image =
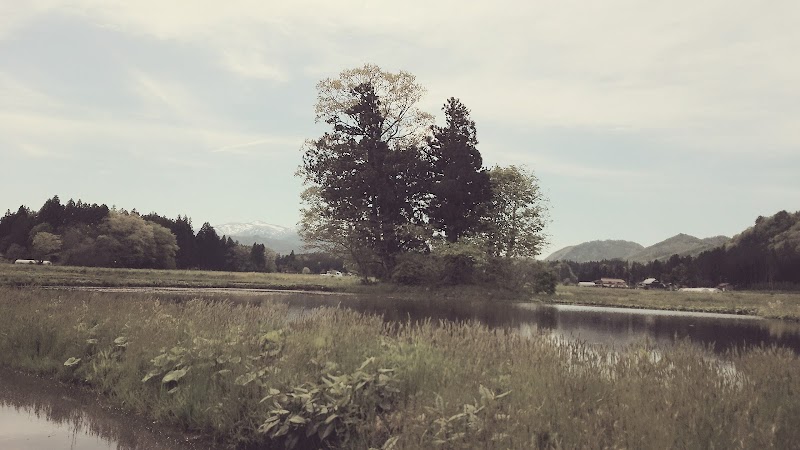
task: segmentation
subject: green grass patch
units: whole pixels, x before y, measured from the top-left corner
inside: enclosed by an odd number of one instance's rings
[[[793,448],[800,439],[800,376],[800,360],[791,350],[759,348],[717,356],[687,343],[664,351],[637,345],[619,353],[581,343],[558,343],[543,335],[530,338],[472,323],[384,323],[380,318],[330,307],[297,316],[284,305],[265,302],[260,306],[235,304],[213,294],[190,300],[161,299],[147,294],[85,292],[0,288],[0,365],[41,373],[90,386],[124,407],[162,422],[214,436],[222,445],[309,448],[479,449],[584,448]]]
[[[155,287],[226,288],[281,289],[327,291],[345,291],[360,283],[357,277],[330,277],[315,275],[245,272],[231,272],[184,270],[95,268],[68,266],[47,266],[0,264],[0,286],[58,286],[81,287]]]

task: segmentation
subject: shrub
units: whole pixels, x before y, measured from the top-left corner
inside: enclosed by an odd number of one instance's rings
[[[475,261],[470,255],[464,254],[454,254],[450,255],[446,255],[441,258],[441,264],[442,268],[441,275],[441,281],[446,284],[455,285],[473,284],[475,281]]]
[[[437,284],[440,280],[440,269],[433,256],[415,253],[408,253],[402,255],[397,258],[397,262],[391,274],[391,282],[403,285],[428,285]]]
[[[545,264],[531,259],[514,259],[501,257],[491,258],[484,271],[484,282],[493,286],[521,292],[554,294],[557,282],[556,275]]]

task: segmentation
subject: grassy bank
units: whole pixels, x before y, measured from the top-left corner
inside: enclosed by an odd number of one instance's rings
[[[546,302],[585,305],[659,309],[666,310],[706,312],[733,314],[747,314],[770,318],[800,320],[800,293],[788,292],[736,291],[731,292],[709,293],[629,289],[588,288],[582,287],[559,286],[554,296],[541,298]]]
[[[237,306],[216,297],[176,302],[136,294],[67,292],[0,288],[0,364],[90,385],[124,407],[163,422],[213,435],[223,443],[240,445],[295,444],[296,448],[484,448],[791,448],[800,442],[800,377],[800,358],[787,350],[759,349],[716,357],[688,344],[661,353],[635,347],[619,354],[577,343],[559,345],[544,337],[528,339],[472,324],[420,325],[384,324],[380,319],[338,309],[321,309],[298,318],[281,305]]]
[[[62,266],[24,266],[0,263],[0,286],[32,287],[43,286],[88,287],[170,287],[193,288],[242,288],[346,292],[402,299],[435,298],[447,299],[520,301],[533,300],[530,296],[513,291],[472,285],[435,287],[401,286],[383,283],[372,285],[362,285],[357,277],[325,277],[318,275],[169,270],[94,268]],[[769,318],[800,320],[800,293],[782,292],[738,291],[713,294],[624,289],[583,288],[558,285],[556,294],[535,296],[541,302],[571,304],[739,314],[749,314]]]
[[[314,275],[243,272],[227,272],[209,271],[96,268],[65,266],[47,266],[0,264],[0,286],[41,286],[134,287],[250,288],[267,289],[287,289],[333,291],[344,291],[359,283],[357,277],[328,277]]]

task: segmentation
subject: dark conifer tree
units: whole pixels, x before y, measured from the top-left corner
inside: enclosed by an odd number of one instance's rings
[[[58,195],[56,195],[52,198],[47,200],[43,205],[37,214],[36,220],[37,224],[42,223],[49,223],[54,229],[58,229],[64,222],[65,216],[64,206],[60,202]]]
[[[449,98],[443,108],[446,119],[446,127],[432,126],[433,136],[429,141],[429,155],[432,173],[431,199],[427,212],[431,222],[437,229],[443,232],[449,242],[455,242],[466,233],[477,228],[483,213],[480,207],[491,199],[490,177],[482,165],[482,157],[478,150],[475,123],[470,118],[469,111],[457,98]]]
[[[200,268],[210,270],[221,270],[225,262],[225,250],[224,243],[217,234],[214,228],[206,221],[197,233],[196,240],[197,244],[198,264]]]
[[[254,243],[251,249],[250,255],[250,259],[256,271],[264,271],[266,268],[266,248],[264,244]]]

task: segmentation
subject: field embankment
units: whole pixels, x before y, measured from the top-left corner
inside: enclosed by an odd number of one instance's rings
[[[792,292],[739,291],[712,293],[627,289],[559,286],[555,295],[540,298],[545,302],[594,306],[603,306],[717,313],[754,315],[766,318],[800,320],[800,293]]]
[[[260,306],[233,305],[220,297],[166,302],[147,295],[0,288],[0,364],[91,386],[125,408],[166,423],[212,435],[222,443],[241,446],[270,444],[299,448],[521,448],[790,448],[800,441],[800,377],[800,358],[783,349],[757,349],[717,356],[688,344],[657,351],[639,346],[617,353],[579,343],[557,343],[542,335],[531,339],[473,324],[386,324],[379,318],[328,307],[300,317],[289,314],[286,306],[266,302]]]
[[[47,266],[0,264],[0,286],[33,286],[88,287],[165,287],[273,289],[331,291],[344,291],[360,282],[357,277],[329,277],[314,275],[244,272],[231,272],[188,270],[126,269],[108,268],[96,268],[69,266]]]

